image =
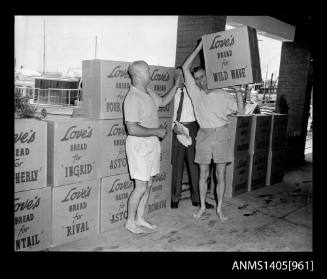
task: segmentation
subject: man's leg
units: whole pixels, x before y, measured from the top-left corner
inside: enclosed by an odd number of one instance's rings
[[[137,209],[135,221],[135,223],[137,226],[141,226],[146,227],[150,229],[154,229],[158,227],[157,226],[151,224],[144,219],[144,213],[145,209],[149,196],[152,185],[152,177],[149,181],[145,192],[141,199]]]
[[[186,161],[188,174],[191,193],[191,197],[192,203],[196,203],[196,204],[200,202],[199,191],[199,165],[195,163],[194,164],[195,154],[195,138],[198,130],[198,126],[196,122],[193,122],[187,126],[189,129],[190,136],[192,137],[192,144],[185,149],[185,159]]]
[[[172,148],[172,175],[171,194],[171,198],[172,206],[174,203],[176,207],[177,206],[181,196],[182,187],[182,183],[184,167],[184,160],[185,148],[178,140],[175,134],[172,140],[176,141],[174,143],[174,148]]]
[[[200,164],[200,172],[199,181],[200,199],[200,203],[201,205],[199,211],[195,214],[193,214],[193,215],[195,219],[199,219],[205,211],[206,208],[205,203],[206,196],[207,190],[207,180],[209,173],[209,164]]]
[[[148,182],[136,179],[135,180],[135,187],[131,194],[129,199],[128,202],[128,216],[127,220],[125,224],[125,228],[134,233],[145,233],[145,231],[140,228],[135,224],[135,220],[136,212],[142,197],[146,191]]]
[[[217,210],[217,214],[222,221],[229,219],[223,215],[222,208],[223,201],[225,189],[226,181],[226,163],[217,163],[216,166],[216,174],[218,182],[216,188],[218,201]]]

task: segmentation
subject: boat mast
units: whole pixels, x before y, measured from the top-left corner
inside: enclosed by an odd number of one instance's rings
[[[44,43],[43,50],[43,75],[45,75],[45,16],[44,18],[43,23],[44,29],[43,27],[44,31],[43,33],[44,33],[43,39]]]
[[[96,35],[95,42],[95,58],[96,60],[97,52],[97,37]]]

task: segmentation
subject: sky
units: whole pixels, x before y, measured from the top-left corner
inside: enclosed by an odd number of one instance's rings
[[[43,72],[44,34],[45,30],[45,72],[61,72],[66,73],[70,67],[81,69],[82,60],[93,59],[100,59],[131,62],[140,59],[145,60],[150,64],[170,67],[174,67],[175,63],[178,16],[15,16],[15,48],[16,68],[22,66],[27,69]],[[262,74],[262,78],[271,78],[271,73],[278,77],[281,49],[281,42],[258,34],[258,40]],[[227,25],[226,30],[233,27]]]
[[[95,49],[97,44],[97,49],[96,58],[100,59],[122,61],[131,61],[139,59],[145,60],[150,64],[170,67],[174,67],[175,63],[175,59],[177,32],[177,16],[15,16],[15,55],[17,68],[22,65],[26,68],[42,72],[43,71],[44,21],[45,19],[45,71],[64,71],[71,67],[81,67],[82,60],[95,59]]]

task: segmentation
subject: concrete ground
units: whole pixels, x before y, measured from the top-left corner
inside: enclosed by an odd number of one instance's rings
[[[196,221],[191,215],[198,209],[191,205],[190,194],[186,193],[181,201],[178,209],[169,209],[165,211],[154,213],[149,218],[150,222],[159,225],[155,231],[144,235],[135,235],[122,228],[100,234],[55,247],[51,247],[46,251],[96,251],[100,252],[113,251],[291,251],[312,252],[312,153],[307,153],[306,158],[306,164],[286,172],[283,182],[271,186],[267,186],[232,198],[225,199],[223,209],[229,219],[223,222],[219,220],[214,210],[207,210],[200,220]],[[214,204],[213,196],[210,192],[207,197],[207,201]]]

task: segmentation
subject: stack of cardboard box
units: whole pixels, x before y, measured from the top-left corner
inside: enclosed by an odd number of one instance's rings
[[[14,203],[15,251],[35,251],[48,248],[51,244],[51,188],[47,186],[47,126],[45,122],[32,119],[15,119],[15,135],[14,139],[15,145],[15,186]]]
[[[252,122],[250,142],[249,150],[250,158],[250,164],[248,186],[248,191],[251,191],[266,185],[266,179],[268,158],[270,135],[272,116],[263,114],[254,114],[252,118]]]
[[[236,115],[229,117],[229,129],[231,137],[231,144],[232,160],[230,164],[227,164],[226,173],[226,184],[225,197],[232,197],[247,191],[248,183],[249,167],[250,159],[249,150],[251,130],[252,115]]]
[[[268,158],[267,174],[266,181],[266,185],[271,185],[283,181],[284,171],[284,163],[286,148],[287,133],[288,115],[286,114],[272,113],[272,123],[270,133],[269,151]]]
[[[101,139],[98,144],[101,148],[98,176],[100,179],[100,224],[99,231],[104,232],[114,228],[122,227],[127,217],[127,202],[131,192],[134,188],[134,184],[129,175],[125,146],[127,134],[123,116],[123,102],[129,90],[131,83],[128,73],[128,67],[130,63],[118,61],[100,60],[84,60],[82,66],[83,92],[83,99],[80,110],[76,115],[99,120]],[[160,167],[161,171],[155,178],[148,201],[148,205],[145,213],[149,214],[159,209],[169,208],[168,202],[170,202],[170,187],[171,167],[170,163],[171,143],[171,126],[173,109],[172,102],[168,105],[158,110],[160,125],[169,131],[164,140],[161,141],[161,163]],[[150,66],[151,79],[150,88],[160,96],[165,94],[172,87],[175,72],[175,68],[160,67]]]
[[[64,120],[48,121],[48,185],[52,187],[52,245],[55,246],[75,240],[93,235],[98,232],[99,205],[99,181],[97,177],[98,173],[100,147],[99,143],[101,139],[99,122],[89,119],[66,119]]]

